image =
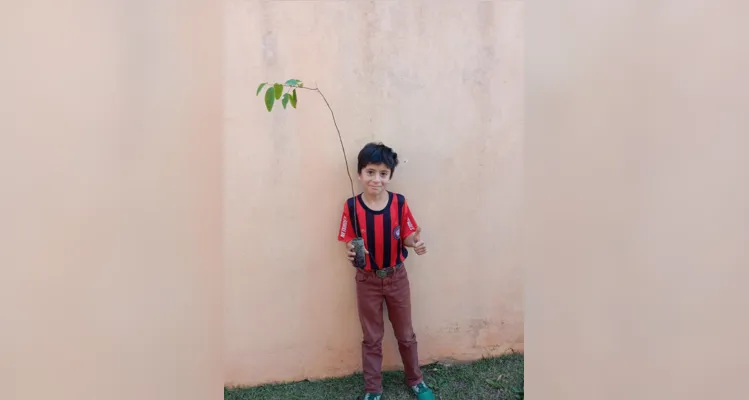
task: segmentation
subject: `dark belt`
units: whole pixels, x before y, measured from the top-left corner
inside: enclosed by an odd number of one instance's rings
[[[393,274],[399,269],[403,267],[403,263],[400,263],[395,266],[377,270],[374,271],[374,274],[378,277],[382,279],[383,279]]]

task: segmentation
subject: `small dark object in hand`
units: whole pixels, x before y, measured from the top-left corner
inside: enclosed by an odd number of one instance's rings
[[[356,238],[351,241],[354,248],[355,256],[353,262],[354,267],[363,269],[366,266],[365,251],[363,238]]]

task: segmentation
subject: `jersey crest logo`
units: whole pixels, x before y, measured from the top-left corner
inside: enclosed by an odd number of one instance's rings
[[[401,231],[400,226],[396,226],[393,232],[393,234],[396,240],[400,240]]]

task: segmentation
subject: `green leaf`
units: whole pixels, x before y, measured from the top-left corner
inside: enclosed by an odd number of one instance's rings
[[[267,90],[265,94],[265,101],[266,107],[269,113],[272,109],[274,104],[275,98],[275,88],[272,86],[267,89]]]
[[[290,98],[291,97],[289,93],[285,93],[283,96],[282,103],[284,109],[286,109]]]
[[[285,85],[292,86],[296,86],[302,82],[296,79],[290,79],[285,82]]]
[[[295,88],[292,92],[292,96],[290,98],[291,104],[293,108],[296,108],[297,104],[297,93]]]
[[[276,83],[275,85],[274,83],[274,88],[275,98],[276,100],[280,99],[283,93],[283,85]]]
[[[257,89],[256,96],[259,95],[259,94],[263,88],[263,87],[268,83],[264,82],[260,84]]]

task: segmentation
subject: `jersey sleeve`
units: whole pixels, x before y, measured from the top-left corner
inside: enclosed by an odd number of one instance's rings
[[[344,206],[338,232],[338,241],[343,242],[348,242],[356,238],[356,237],[351,220],[348,204],[344,202]]]
[[[407,201],[404,199],[403,209],[402,214],[400,226],[402,240],[416,232],[418,225],[411,211]]]

